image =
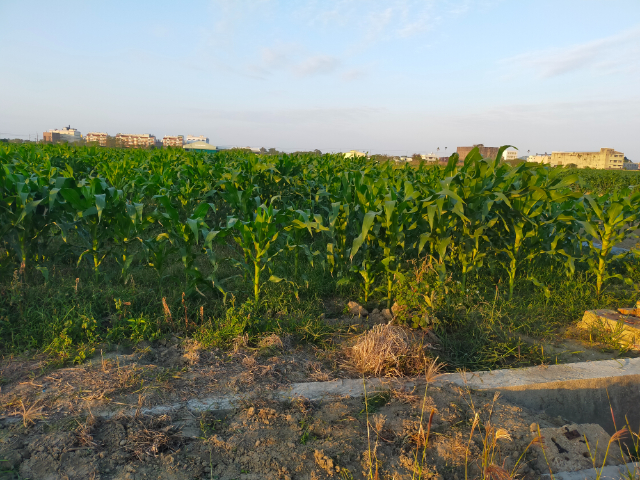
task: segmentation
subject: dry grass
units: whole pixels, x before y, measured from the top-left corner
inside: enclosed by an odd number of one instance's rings
[[[202,346],[200,342],[190,339],[184,342],[184,348],[185,352],[183,356],[192,366],[198,363],[200,359],[200,350],[202,350]]]
[[[248,334],[244,334],[236,337],[232,341],[234,353],[238,352],[239,348],[247,347],[248,343]]]
[[[282,350],[284,349],[284,345],[282,340],[279,335],[272,334],[268,336],[261,339],[259,343],[259,347],[264,348],[276,348]]]
[[[171,423],[171,418],[167,415],[155,417],[136,414],[133,418],[129,418],[128,425],[129,434],[128,435],[126,448],[136,456],[141,461],[148,456],[156,456],[161,453],[169,451],[174,452],[181,446],[183,439],[182,435]]]
[[[85,447],[91,448],[96,446],[96,444],[93,440],[92,432],[97,422],[94,416],[91,413],[86,419],[84,423],[80,423],[77,419],[78,426],[75,430],[75,433],[77,441],[80,446]]]
[[[428,361],[424,351],[424,346],[413,334],[409,334],[405,328],[388,324],[376,325],[369,331],[361,335],[354,346],[348,348],[346,353],[351,365],[362,374],[378,376],[400,376],[422,372],[427,365]]]
[[[20,409],[15,411],[12,415],[18,415],[22,417],[23,424],[25,428],[39,420],[44,418],[45,414],[42,411],[44,407],[42,406],[37,407],[38,401],[36,400],[32,405],[28,407],[24,404],[23,400],[20,400]]]
[[[309,377],[314,381],[323,382],[329,381],[331,379],[330,375],[322,370],[322,364],[318,362],[309,362],[307,365],[307,369],[309,373]]]

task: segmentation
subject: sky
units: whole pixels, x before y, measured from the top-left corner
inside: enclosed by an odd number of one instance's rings
[[[449,154],[457,147],[481,143],[487,146],[514,145],[523,155],[557,150],[588,151],[611,147],[640,162],[640,0],[211,0],[176,2],[160,1],[0,1],[0,137],[32,138],[50,129],[71,125],[82,132],[149,133],[156,135],[207,135],[215,145],[264,147],[287,151],[319,149],[324,152],[359,150],[393,155],[437,152]]]

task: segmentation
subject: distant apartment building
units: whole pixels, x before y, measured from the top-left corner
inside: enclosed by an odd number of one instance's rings
[[[164,136],[162,140],[162,143],[163,147],[182,147],[184,144],[184,138],[181,134],[176,136]]]
[[[506,150],[503,152],[502,159],[504,161],[508,161],[517,160],[517,150]]]
[[[184,144],[188,144],[196,142],[204,142],[208,144],[209,142],[209,138],[202,135],[199,136],[187,135],[184,140]]]
[[[124,134],[118,133],[116,136],[116,145],[127,148],[145,148],[152,147],[156,146],[156,136],[149,134]]]
[[[601,148],[599,152],[552,152],[551,159],[551,164],[561,166],[574,165],[578,168],[609,169],[624,169],[624,154],[611,148]]]
[[[108,134],[103,132],[90,132],[85,135],[85,141],[88,143],[98,143],[100,146],[105,147],[107,146],[107,142]]]
[[[464,160],[469,153],[476,147],[479,147],[479,152],[483,158],[497,158],[499,147],[486,147],[482,144],[476,144],[470,147],[457,147],[457,152],[461,160]]]
[[[69,126],[62,129],[51,129],[47,132],[43,132],[43,140],[46,142],[53,142],[51,143],[64,142],[72,143],[83,140],[80,131]]]

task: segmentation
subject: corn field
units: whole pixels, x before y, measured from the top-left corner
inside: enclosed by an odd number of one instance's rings
[[[129,282],[140,270],[152,271],[160,285],[170,277],[183,291],[222,298],[242,287],[259,306],[265,282],[287,282],[294,292],[305,284],[305,273],[317,268],[329,272],[337,287],[356,284],[365,302],[374,294],[390,307],[394,300],[394,285],[405,276],[409,260],[429,258],[442,278],[450,276],[462,284],[486,270],[503,280],[500,286],[511,299],[517,282],[527,282],[534,288],[547,288],[536,277],[523,277],[523,264],[534,262],[547,263],[570,277],[578,267],[593,273],[595,294],[599,296],[609,280],[623,276],[611,266],[626,254],[614,254],[612,248],[637,230],[640,219],[640,174],[623,176],[621,185],[612,172],[573,172],[524,163],[514,167],[480,156],[476,148],[460,165],[454,153],[446,166],[399,166],[364,158],[306,154],[257,155],[238,151],[224,151],[213,155],[179,150],[126,150],[54,145],[0,145],[0,270],[47,282],[53,269],[64,263],[89,270],[97,282]],[[106,265],[117,265],[118,277],[103,278]],[[607,180],[596,188],[589,187],[601,173]],[[171,266],[180,263],[180,274]]]

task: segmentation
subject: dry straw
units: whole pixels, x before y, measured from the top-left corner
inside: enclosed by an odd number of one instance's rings
[[[369,331],[360,336],[356,344],[347,350],[347,354],[352,365],[362,374],[378,376],[400,376],[422,370],[427,363],[422,344],[417,341],[415,337],[408,335],[406,330],[402,327],[388,324],[376,325]]]

